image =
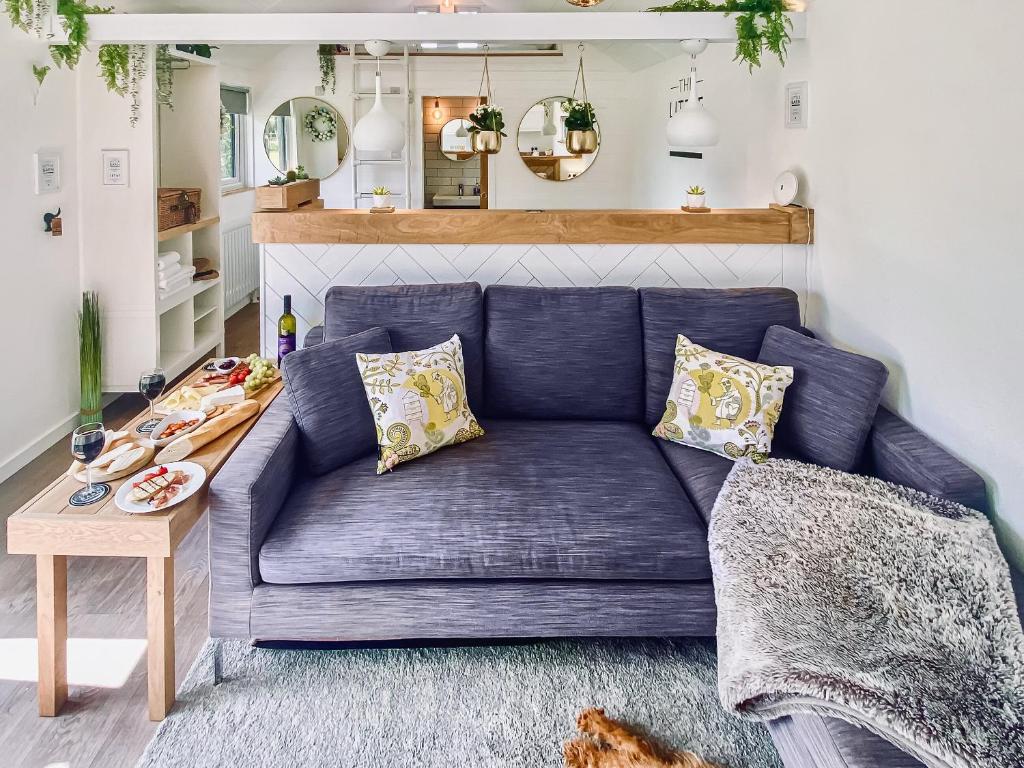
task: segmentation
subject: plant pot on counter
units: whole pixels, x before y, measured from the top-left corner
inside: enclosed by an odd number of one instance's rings
[[[373,194],[373,206],[376,208],[386,208],[390,206],[390,194]]]
[[[571,130],[567,132],[565,144],[568,151],[575,155],[583,155],[592,154],[597,151],[599,142],[596,129],[589,129],[587,130]]]
[[[687,193],[687,207],[694,209],[699,209],[705,207],[706,194],[691,194]]]
[[[496,131],[476,131],[471,134],[471,146],[474,153],[481,154],[495,154],[500,151],[502,143],[502,137],[500,132]]]

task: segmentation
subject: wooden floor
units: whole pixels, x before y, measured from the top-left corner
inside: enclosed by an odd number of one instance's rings
[[[145,560],[113,558],[69,558],[69,658],[70,698],[58,718],[38,718],[35,679],[35,558],[6,555],[6,518],[71,463],[67,439],[60,441],[31,464],[0,485],[0,765],[4,768],[121,768],[135,765],[157,726],[148,720],[145,653],[141,653],[123,686],[107,687],[76,685],[76,679],[94,680],[97,674],[125,667],[125,645],[110,641],[129,638],[136,653],[144,649],[146,633],[145,612]],[[203,519],[179,547],[176,568],[177,679],[180,683],[207,636],[207,526]],[[228,355],[245,355],[258,349],[260,307],[252,303],[227,320],[226,349]],[[104,422],[110,426],[122,425],[146,406],[140,395],[123,395],[104,410]],[[88,647],[100,647],[102,655],[76,666],[76,639],[98,639]]]

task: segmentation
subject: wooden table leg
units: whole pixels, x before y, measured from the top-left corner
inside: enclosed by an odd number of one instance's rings
[[[56,716],[67,699],[68,690],[67,675],[67,556],[55,555],[37,555],[37,635],[39,668],[38,677],[39,715],[46,717]]]
[[[150,720],[155,721],[163,720],[174,704],[175,693],[174,584],[174,558],[150,557],[147,561],[147,624],[148,646],[148,699]]]

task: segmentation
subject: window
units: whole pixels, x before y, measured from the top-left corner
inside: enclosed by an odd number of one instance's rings
[[[221,85],[221,133],[220,146],[221,168],[221,192],[231,191],[249,186],[251,175],[248,168],[250,155],[248,126],[249,120],[249,90]]]

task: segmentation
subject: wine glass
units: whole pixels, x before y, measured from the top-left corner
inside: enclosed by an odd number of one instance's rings
[[[71,499],[72,504],[81,505],[90,504],[104,497],[109,489],[109,485],[101,484],[97,485],[93,483],[92,474],[92,463],[102,454],[106,441],[106,435],[103,423],[94,422],[79,426],[72,432],[72,454],[75,459],[85,465],[87,481],[86,487],[74,493]]]
[[[159,423],[159,419],[155,418],[155,402],[162,394],[166,385],[166,375],[163,368],[152,368],[144,371],[140,375],[138,387],[140,392],[149,402],[149,418],[138,426],[137,430],[141,433],[149,433]]]

